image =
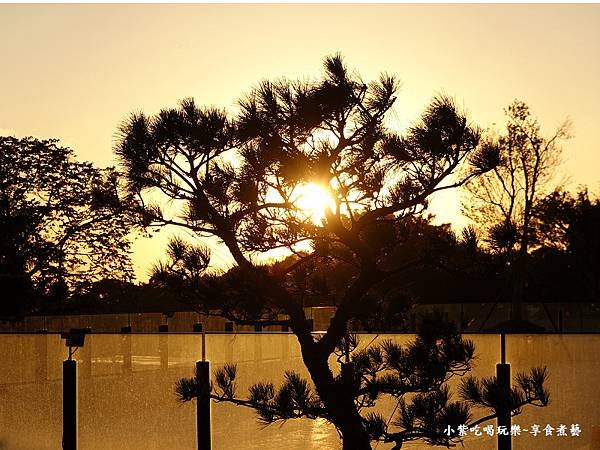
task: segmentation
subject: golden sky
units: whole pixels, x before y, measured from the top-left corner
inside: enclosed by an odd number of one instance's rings
[[[238,97],[263,78],[316,76],[320,72],[322,57],[339,51],[368,81],[384,70],[396,74],[403,84],[392,116],[403,127],[414,121],[433,95],[442,92],[454,97],[481,127],[504,124],[503,108],[516,98],[527,101],[548,135],[568,116],[574,123],[574,137],[564,145],[564,173],[574,186],[585,183],[595,192],[600,191],[600,177],[597,172],[600,155],[600,5],[431,5],[341,5],[4,5],[0,6],[0,134],[31,135],[42,138],[55,137],[74,149],[79,157],[103,166],[114,163],[112,151],[117,124],[132,111],[157,112],[161,107],[174,106],[180,98],[191,96],[200,104],[233,108]],[[158,245],[142,239],[134,245],[137,274],[143,279],[150,261],[154,260]],[[440,220],[454,220],[459,209],[456,195],[449,194],[433,203]]]

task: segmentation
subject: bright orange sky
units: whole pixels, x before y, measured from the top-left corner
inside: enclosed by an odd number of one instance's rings
[[[103,166],[114,163],[112,149],[117,124],[132,111],[156,112],[163,107],[172,106],[183,97],[193,96],[198,103],[232,108],[237,98],[262,78],[317,76],[324,56],[339,51],[368,81],[384,70],[398,75],[403,84],[392,117],[404,126],[416,119],[434,93],[445,92],[470,112],[473,121],[483,127],[504,123],[503,109],[516,97],[527,102],[548,134],[568,116],[573,121],[575,138],[564,144],[564,171],[573,185],[586,184],[595,192],[600,191],[598,168],[600,148],[600,5],[392,5],[66,5],[0,5],[0,134],[31,135],[42,138],[55,137],[74,149],[79,157]],[[134,245],[136,272],[145,279],[149,264],[156,259],[165,236],[154,241],[138,240]],[[458,201],[451,193],[432,204],[440,219],[457,221]]]

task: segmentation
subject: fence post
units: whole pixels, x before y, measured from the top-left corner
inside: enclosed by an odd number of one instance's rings
[[[132,372],[132,342],[131,331],[125,329],[128,327],[123,327],[121,331],[121,348],[123,356],[123,361],[122,372],[127,373]]]
[[[197,395],[197,436],[198,450],[211,450],[211,432],[210,389],[210,369],[208,361],[196,361],[196,375],[198,382],[199,389]]]
[[[75,360],[69,359],[63,361],[63,439],[62,446],[63,450],[77,450],[77,364]]]
[[[83,379],[88,379],[92,377],[92,336],[90,335],[87,340],[87,344],[79,350],[81,361],[81,375]]]
[[[169,352],[168,343],[168,325],[159,325],[159,351],[160,363],[161,369],[166,370],[168,369]]]
[[[504,427],[503,430],[506,430],[506,434],[497,433],[498,445],[498,450],[511,450],[512,446],[510,433],[511,425],[510,394],[510,364],[506,364],[506,355],[505,334],[501,333],[501,363],[496,365],[496,373],[500,394],[497,422],[498,427]]]
[[[559,325],[558,324],[559,332],[562,333],[564,332],[564,318],[562,306],[559,311],[559,315],[558,319]]]
[[[355,389],[355,379],[354,362],[346,362],[341,364],[341,377],[344,388],[350,392],[354,393]]]
[[[36,361],[36,381],[41,382],[46,382],[48,379],[48,336],[47,332],[40,331],[39,334],[35,335]]]
[[[254,350],[254,362],[259,363],[261,363],[263,359],[262,345],[263,341],[259,335],[255,334],[252,338],[253,338]]]

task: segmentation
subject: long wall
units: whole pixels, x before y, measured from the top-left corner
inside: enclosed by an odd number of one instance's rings
[[[34,332],[40,330],[55,332],[67,331],[72,328],[89,328],[95,332],[119,332],[121,328],[130,325],[133,332],[157,332],[160,325],[168,324],[169,332],[191,332],[195,323],[203,323],[207,331],[226,331],[226,319],[213,316],[207,317],[191,312],[177,312],[170,317],[160,313],[105,314],[89,315],[33,316],[18,322],[0,322],[0,332]],[[547,332],[600,332],[600,304],[586,303],[525,303],[524,308],[524,317]],[[415,320],[422,311],[437,309],[443,311],[449,319],[455,321],[461,331],[478,332],[493,330],[496,324],[509,319],[511,305],[506,303],[465,303],[463,304],[444,304],[416,305],[407,313],[406,330],[414,330]],[[335,307],[306,307],[305,311],[306,317],[313,320],[313,331],[322,331],[327,329],[331,317],[335,311]],[[244,326],[232,325],[234,331],[255,331],[254,326]],[[265,326],[263,331],[282,331],[282,326]],[[361,330],[356,323],[354,329]]]

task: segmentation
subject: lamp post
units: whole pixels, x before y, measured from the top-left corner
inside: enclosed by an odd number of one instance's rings
[[[196,417],[197,427],[197,438],[198,450],[211,450],[211,416],[210,393],[210,365],[206,358],[206,329],[203,327],[201,338],[201,354],[202,360],[196,362],[196,376],[198,384],[198,389],[196,401],[197,411]]]
[[[68,348],[68,359],[63,361],[63,429],[62,446],[63,450],[77,450],[77,362],[72,358],[77,349],[84,346],[85,336],[89,331],[85,329],[73,329],[67,333],[62,333],[60,338],[65,339],[65,343]]]
[[[496,372],[497,380],[500,391],[500,396],[498,408],[498,415],[497,420],[498,430],[505,430],[505,434],[497,433],[498,445],[498,450],[511,450],[512,447],[510,429],[511,429],[510,386],[510,364],[506,363],[506,343],[505,334],[501,332],[501,362],[496,365]]]

